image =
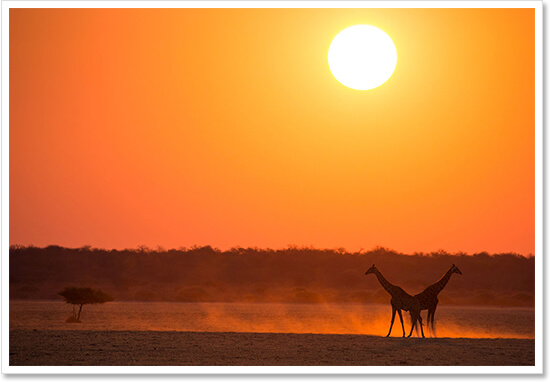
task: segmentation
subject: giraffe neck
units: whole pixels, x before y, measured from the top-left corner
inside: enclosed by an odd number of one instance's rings
[[[375,274],[383,288],[391,295],[394,296],[397,292],[397,287],[386,280],[382,274],[377,270],[376,270]]]
[[[433,291],[437,293],[437,294],[441,292],[444,288],[448,282],[452,274],[451,269],[449,269],[443,277],[436,283],[432,285],[433,289]]]

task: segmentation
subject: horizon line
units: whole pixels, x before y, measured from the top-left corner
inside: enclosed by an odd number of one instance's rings
[[[88,244],[75,247],[65,246],[57,244],[50,244],[42,246],[36,246],[32,244],[25,245],[21,244],[10,244],[8,249],[25,249],[29,248],[44,249],[51,247],[58,247],[63,249],[96,251],[134,251],[144,253],[157,253],[177,251],[185,252],[200,249],[209,248],[213,251],[222,253],[227,252],[232,252],[244,250],[249,250],[271,252],[294,250],[305,250],[335,252],[342,254],[366,254],[378,251],[392,252],[398,255],[412,256],[419,255],[445,255],[449,256],[500,255],[513,255],[528,258],[535,257],[534,253],[524,254],[514,251],[491,252],[484,250],[470,253],[463,251],[450,252],[441,248],[437,250],[427,251],[415,251],[411,253],[402,252],[388,247],[377,245],[369,249],[361,248],[356,251],[349,251],[345,247],[321,248],[314,247],[313,245],[303,245],[289,244],[285,247],[277,248],[235,245],[227,249],[222,249],[208,244],[204,245],[194,244],[190,246],[182,246],[170,248],[160,245],[153,247],[142,244],[135,247],[117,248],[105,248],[95,247]]]

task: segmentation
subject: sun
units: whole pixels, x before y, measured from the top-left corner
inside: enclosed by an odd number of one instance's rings
[[[383,84],[393,75],[397,62],[397,50],[391,38],[382,30],[374,26],[361,24],[349,27],[338,33],[331,43],[328,53],[328,62],[331,72],[338,81],[347,87],[358,90],[367,90],[376,88]]]

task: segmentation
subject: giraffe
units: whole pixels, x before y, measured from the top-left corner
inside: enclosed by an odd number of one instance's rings
[[[436,309],[439,301],[437,296],[444,288],[448,282],[452,274],[456,273],[462,275],[462,272],[453,263],[451,267],[438,282],[429,286],[422,292],[413,296],[418,300],[421,310],[428,310],[427,321],[428,331],[431,326],[431,333],[435,336],[434,320],[435,314]]]
[[[386,337],[390,335],[394,321],[395,313],[398,312],[402,327],[403,333],[403,337],[405,337],[405,332],[401,310],[409,311],[411,316],[412,326],[408,337],[412,336],[413,329],[416,327],[418,331],[417,321],[420,322],[420,328],[422,332],[422,336],[424,339],[424,334],[422,326],[422,319],[420,313],[420,307],[418,301],[412,296],[407,293],[400,287],[394,285],[387,281],[378,269],[374,265],[366,271],[366,275],[373,273],[375,275],[382,286],[391,296],[392,314],[391,322],[389,331]]]

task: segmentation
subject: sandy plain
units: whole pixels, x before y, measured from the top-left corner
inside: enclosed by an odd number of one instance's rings
[[[187,366],[386,366],[418,365],[423,366],[451,366],[455,365],[476,366],[534,365],[535,345],[533,339],[409,338],[390,338],[361,335],[211,332],[120,331],[9,330],[9,366]]]

